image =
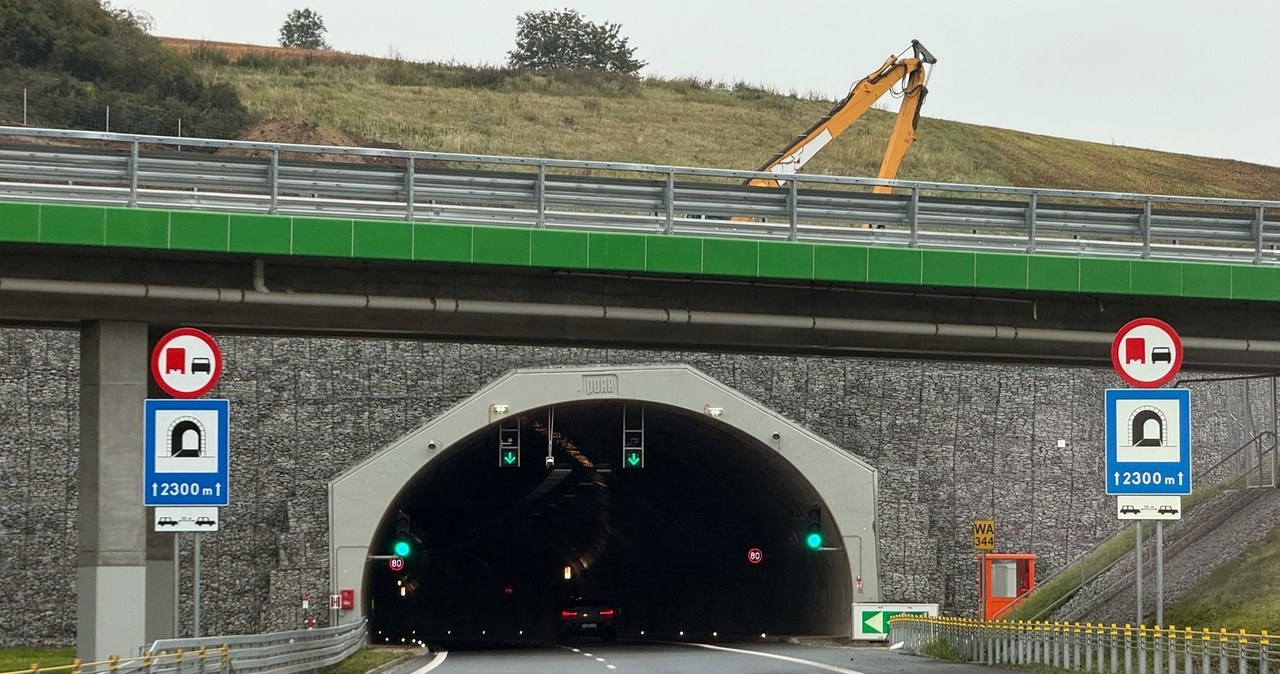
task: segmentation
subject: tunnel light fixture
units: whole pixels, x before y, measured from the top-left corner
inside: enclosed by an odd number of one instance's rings
[[[493,414],[497,415],[501,415],[506,414],[509,410],[509,406],[506,404],[491,404],[490,408]]]
[[[710,405],[704,405],[704,414],[714,418],[718,418],[722,415],[723,411],[723,407],[714,407]]]
[[[570,565],[565,565],[563,568],[563,578],[566,580],[572,580],[572,569]]]
[[[767,638],[767,637],[766,633],[761,633],[761,638]]]

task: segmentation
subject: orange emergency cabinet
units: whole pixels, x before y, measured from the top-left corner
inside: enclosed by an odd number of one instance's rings
[[[980,574],[979,583],[985,620],[996,620],[1006,618],[1016,605],[1021,602],[1035,585],[1035,563],[1037,555],[1030,553],[989,553],[980,557]]]

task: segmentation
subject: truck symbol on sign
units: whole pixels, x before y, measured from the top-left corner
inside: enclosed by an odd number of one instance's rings
[[[1142,337],[1129,337],[1124,340],[1125,352],[1124,360],[1126,364],[1135,362],[1142,363],[1146,363],[1146,340]]]
[[[165,352],[165,373],[175,373],[186,374],[186,349],[179,347],[170,347]]]

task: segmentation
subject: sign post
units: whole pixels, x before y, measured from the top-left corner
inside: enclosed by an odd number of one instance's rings
[[[979,552],[978,606],[979,618],[986,618],[987,575],[986,553],[994,550],[995,544],[995,519],[978,519],[973,522],[972,532],[973,546],[974,550]]]
[[[1106,494],[1116,494],[1119,519],[1135,519],[1136,603],[1138,625],[1144,622],[1142,582],[1142,519],[1156,519],[1156,625],[1163,624],[1163,520],[1180,518],[1181,496],[1191,493],[1190,432],[1190,398],[1188,389],[1134,390],[1108,389],[1105,398],[1106,436]],[[1112,363],[1120,377],[1132,386],[1142,389],[1155,389],[1171,381],[1180,369],[1183,359],[1182,343],[1176,331],[1164,321],[1150,317],[1131,320],[1116,333],[1111,348]],[[1158,497],[1157,503],[1150,503],[1142,497]]]
[[[229,402],[225,400],[195,400],[215,387],[223,371],[222,353],[213,338],[199,329],[183,327],[170,332],[157,341],[150,358],[150,369],[156,383],[164,392],[179,400],[160,399],[144,401],[144,505],[155,508],[155,531],[174,531],[174,637],[179,636],[180,547],[177,532],[194,532],[193,569],[193,637],[201,634],[200,599],[201,580],[199,532],[218,530],[218,507],[229,505]]]

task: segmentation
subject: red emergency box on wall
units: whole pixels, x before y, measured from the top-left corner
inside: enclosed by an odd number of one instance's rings
[[[340,595],[341,609],[346,610],[354,609],[354,589],[340,589]]]
[[[1035,586],[1035,563],[1037,555],[1030,553],[989,553],[981,556],[979,586],[981,594],[983,617],[987,620],[1005,619]]]

